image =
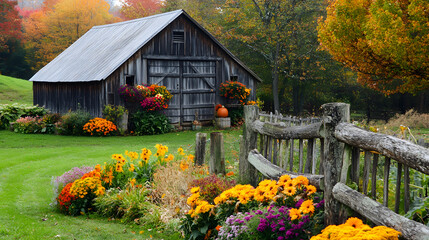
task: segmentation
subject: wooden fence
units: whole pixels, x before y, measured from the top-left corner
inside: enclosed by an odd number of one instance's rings
[[[245,106],[245,125],[243,131],[243,137],[240,147],[240,162],[239,166],[241,181],[256,186],[261,172],[266,177],[275,179],[284,174],[307,176],[312,184],[324,192],[325,206],[325,225],[343,223],[347,217],[346,206],[379,225],[383,225],[399,230],[406,239],[429,239],[429,228],[422,224],[415,222],[397,214],[401,208],[405,212],[409,211],[410,193],[410,169],[429,176],[429,149],[395,137],[363,130],[349,123],[350,119],[350,105],[342,103],[331,103],[322,105],[323,117],[301,120],[295,118],[260,114],[256,106]],[[389,190],[389,177],[393,167],[396,172],[396,186],[394,190],[395,205],[392,210],[388,208]],[[376,192],[377,184],[384,186],[382,194]],[[354,184],[358,189],[349,188],[346,184]],[[363,166],[361,170],[360,158],[363,152]],[[405,191],[401,193],[401,182]],[[382,175],[382,180],[376,177]],[[298,144],[297,152],[295,149]]]

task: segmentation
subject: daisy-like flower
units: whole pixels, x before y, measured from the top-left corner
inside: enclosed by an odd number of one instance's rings
[[[316,187],[312,185],[308,185],[307,187],[306,185],[306,191],[308,195],[310,195],[316,192],[317,191]]]
[[[301,212],[297,209],[293,208],[289,210],[289,216],[290,216],[292,221],[296,219],[300,219],[301,217]]]
[[[304,201],[301,205],[299,209],[303,214],[314,213],[315,208],[313,204],[313,200],[307,200],[305,201]]]
[[[288,187],[284,189],[283,193],[288,196],[293,196],[296,192],[296,188],[294,187]]]
[[[192,187],[194,188],[190,188],[192,189],[190,190],[192,194],[198,193],[200,191],[200,187]]]

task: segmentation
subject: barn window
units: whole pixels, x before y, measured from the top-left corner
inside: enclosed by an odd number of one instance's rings
[[[238,81],[238,76],[236,75],[231,75],[230,77],[230,81]]]
[[[183,44],[184,42],[184,30],[173,30],[173,43],[179,43]]]
[[[134,79],[135,79],[134,75],[126,75],[125,78],[126,84],[130,86],[133,86],[134,84]]]

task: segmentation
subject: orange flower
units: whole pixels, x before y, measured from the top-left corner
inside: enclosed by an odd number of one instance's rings
[[[216,225],[216,230],[219,231],[221,231],[219,230],[223,227],[219,225],[217,227]]]
[[[229,172],[225,175],[228,176],[233,176],[234,174],[234,172],[232,171],[230,172]]]

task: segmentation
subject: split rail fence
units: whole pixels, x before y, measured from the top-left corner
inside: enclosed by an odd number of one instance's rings
[[[367,131],[350,124],[350,105],[343,103],[330,103],[322,105],[323,116],[319,118],[300,119],[275,115],[260,114],[257,106],[244,106],[245,123],[240,149],[239,171],[242,182],[256,185],[261,174],[265,177],[275,179],[284,174],[288,174],[292,176],[304,175],[320,190],[324,192],[325,206],[325,225],[343,223],[347,217],[346,206],[378,225],[382,225],[393,228],[401,232],[406,239],[429,239],[429,227],[404,217],[397,213],[401,210],[408,212],[410,205],[410,168],[429,176],[429,149],[399,138],[383,134]],[[388,185],[393,181],[388,177],[396,173],[396,183],[393,189]],[[394,196],[394,206],[392,211],[388,206],[389,198]],[[377,192],[377,184],[383,186],[382,193]],[[351,184],[356,186],[356,191],[345,184]],[[359,163],[363,154],[363,164]],[[402,182],[404,191],[400,192]]]

